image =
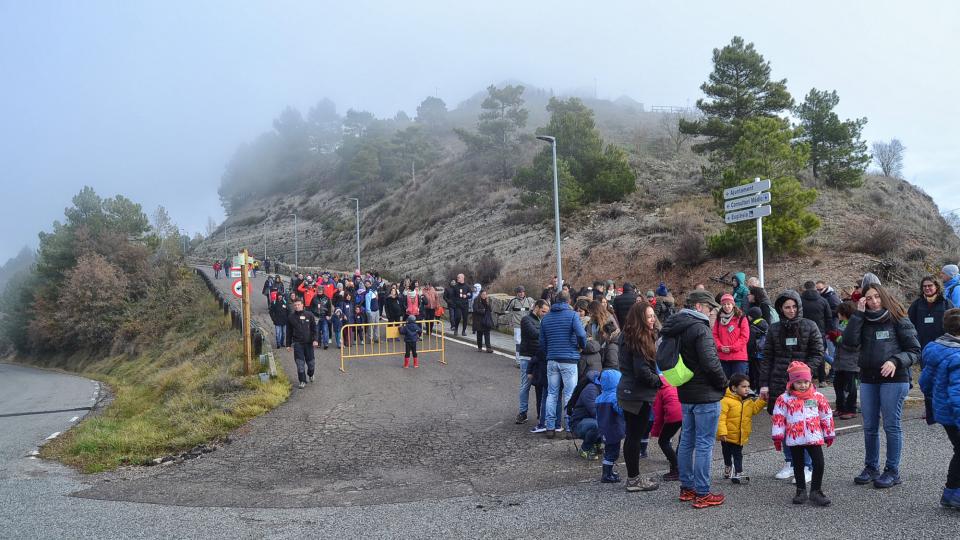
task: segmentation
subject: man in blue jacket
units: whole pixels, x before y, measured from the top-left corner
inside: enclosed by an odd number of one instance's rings
[[[546,403],[546,438],[554,438],[556,433],[563,431],[561,420],[558,416],[565,410],[577,383],[577,367],[580,357],[580,350],[586,345],[586,333],[577,314],[570,306],[571,297],[569,291],[562,291],[557,297],[557,303],[553,304],[549,313],[542,319],[539,338],[540,350],[544,352],[547,362],[548,393]],[[561,383],[563,387],[563,393],[560,410],[556,410]]]
[[[944,292],[944,297],[952,302],[954,306],[960,306],[960,270],[956,264],[947,264],[942,269],[942,273]]]

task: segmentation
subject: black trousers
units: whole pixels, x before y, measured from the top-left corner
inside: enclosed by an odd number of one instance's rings
[[[948,437],[952,444],[954,453],[949,465],[946,486],[949,489],[960,489],[960,428],[953,426],[944,426],[947,433]]]
[[[467,319],[467,307],[456,305],[452,308],[451,317],[451,322],[454,332],[456,332],[461,323],[462,325],[462,331],[466,332],[468,322]]]
[[[846,371],[836,371],[834,382],[836,397],[836,407],[838,413],[856,413],[857,407],[857,386],[858,372]]]
[[[734,472],[739,473],[743,472],[743,465],[742,467],[743,456],[742,452],[743,446],[732,443],[722,441],[721,446],[724,463],[727,467],[733,466]]]
[[[821,445],[805,445],[801,446],[790,446],[796,484],[798,489],[806,489],[804,457],[803,451],[806,450],[811,459],[813,468],[812,475],[811,491],[817,491],[821,489],[825,465],[824,459],[823,450]]]
[[[490,329],[482,329],[477,331],[476,336],[478,350],[483,348],[483,342],[485,339],[487,351],[492,349],[490,339]]]
[[[671,423],[665,423],[658,438],[658,444],[669,463],[671,471],[678,471],[677,460],[676,450],[671,446],[671,438],[681,430],[682,422],[673,422]]]
[[[647,402],[643,402],[638,415],[625,410],[623,411],[625,420],[625,435],[623,452],[627,470],[628,477],[632,478],[639,475],[640,444],[644,433],[649,433],[648,429],[651,404]]]
[[[417,342],[412,343],[408,342],[405,342],[405,354],[404,359],[409,358],[412,354],[413,358],[418,358],[417,347]]]
[[[298,373],[298,382],[306,383],[308,376],[312,377],[315,372],[315,365],[314,350],[311,343],[304,344],[298,343],[293,343],[292,346]]]

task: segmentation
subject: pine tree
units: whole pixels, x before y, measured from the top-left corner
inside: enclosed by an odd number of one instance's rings
[[[814,88],[807,95],[804,102],[795,109],[804,131],[802,138],[810,145],[810,166],[815,177],[825,179],[828,184],[839,188],[862,186],[863,175],[871,159],[866,144],[860,137],[864,126],[867,122],[866,118],[841,121],[833,109],[840,103],[836,91],[820,91]]]

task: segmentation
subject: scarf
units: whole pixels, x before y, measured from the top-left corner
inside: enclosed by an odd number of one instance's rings
[[[798,399],[804,400],[813,399],[817,391],[813,384],[811,383],[806,391],[800,392],[796,390],[791,386],[789,391],[790,395]]]
[[[721,310],[718,316],[720,322],[723,327],[729,324],[733,318],[735,313],[736,312],[732,310],[728,315]]]
[[[868,310],[864,312],[865,319],[870,322],[883,322],[889,317],[889,313],[887,309],[882,309],[878,311],[870,311]]]

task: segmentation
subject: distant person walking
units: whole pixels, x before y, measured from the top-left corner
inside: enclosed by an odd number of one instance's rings
[[[315,369],[314,349],[318,344],[316,333],[316,321],[312,313],[304,310],[304,304],[302,299],[298,298],[293,303],[293,312],[288,315],[286,342],[288,350],[293,351],[298,373],[299,388],[304,388],[307,382],[313,382]]]
[[[453,333],[456,334],[460,324],[462,324],[462,335],[466,337],[468,307],[473,294],[473,289],[465,283],[465,277],[462,273],[457,275],[456,282],[452,285],[451,295],[453,302],[451,313],[451,321]]]

